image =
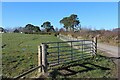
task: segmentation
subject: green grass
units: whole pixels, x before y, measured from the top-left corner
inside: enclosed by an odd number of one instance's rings
[[[2,45],[6,45],[2,48],[2,61],[3,71],[3,75],[10,77],[12,77],[16,76],[25,71],[29,70],[29,69],[34,67],[37,66],[37,53],[38,45],[43,42],[54,41],[62,41],[54,36],[50,35],[43,35],[29,34],[25,34],[9,33],[11,34],[7,33],[8,34],[4,33],[6,34],[2,34]]]
[[[117,74],[116,76],[116,68],[115,64],[111,61],[112,60],[105,57],[106,56],[97,55],[96,57],[92,58],[81,59],[81,60],[71,63],[66,64],[61,67],[61,66],[54,69],[50,71],[51,75],[57,78],[116,78]],[[56,74],[55,76],[51,74]]]
[[[6,34],[2,34],[2,44],[3,48],[2,49],[2,65],[3,75],[9,77],[14,77],[36,66],[37,66],[37,60],[38,56],[37,55],[37,49],[39,44],[40,46],[40,43],[47,42],[61,41],[60,39],[52,35],[46,35],[30,34],[26,34],[8,33],[4,33]],[[87,77],[95,78],[112,77],[116,76],[115,75],[115,71],[116,69],[114,64],[111,60],[104,57],[98,55],[94,58],[84,58],[79,60],[79,61],[72,63],[66,63],[59,66],[54,67],[48,72],[53,73],[54,71],[52,70],[62,68],[61,69],[57,71],[65,73],[67,74],[71,72],[63,69],[63,68],[67,66],[71,66],[67,68],[72,70],[77,73],[72,75],[66,76],[68,78],[74,78],[72,77],[79,78],[85,78],[83,77],[89,78]],[[92,70],[80,72],[81,70],[85,70],[86,68],[82,66],[78,65],[79,64],[90,67],[90,68],[94,68],[94,70]],[[57,60],[57,54],[56,56],[51,54],[48,55],[50,56],[48,60],[48,61],[53,60],[56,58]],[[32,73],[33,74],[28,75],[28,77],[35,76],[37,76],[37,70]],[[102,67],[109,68],[109,70],[101,70],[103,69],[96,66],[95,65],[97,65]],[[65,55],[67,53],[63,52],[65,53],[59,53],[64,55],[59,58],[65,58],[67,59]],[[64,76],[58,74],[55,75],[59,78],[64,78]],[[50,52],[52,52],[57,51],[57,47],[56,49],[47,50]],[[64,49],[59,49],[62,50],[72,50],[69,48],[62,48]],[[68,46],[68,44],[59,44],[62,46]],[[76,51],[74,51],[74,53],[78,52],[78,53],[82,51]],[[79,58],[80,55],[79,55],[74,58]],[[54,44],[55,45],[48,45],[51,46],[58,46]],[[84,64],[84,63],[88,63],[89,64]],[[91,64],[95,64],[93,65]],[[75,57],[75,54],[74,55]]]

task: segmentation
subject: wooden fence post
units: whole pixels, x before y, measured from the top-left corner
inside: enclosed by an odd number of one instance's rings
[[[72,50],[73,46],[72,41],[71,42],[71,61],[73,61],[73,48]]]
[[[41,60],[41,46],[38,46],[38,66],[41,66],[42,65]],[[40,69],[39,67],[38,72],[41,72],[41,68]]]
[[[93,42],[93,43],[94,55],[98,54],[97,53],[97,37],[94,37]]]
[[[47,71],[47,48],[46,44],[41,44],[42,50],[42,57],[41,55],[42,59],[42,72],[44,75]]]

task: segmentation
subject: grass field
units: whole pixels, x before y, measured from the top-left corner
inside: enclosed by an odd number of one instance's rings
[[[60,39],[52,35],[46,35],[30,34],[26,34],[8,33],[4,33],[6,34],[2,34],[2,68],[3,75],[9,77],[14,77],[36,66],[37,66],[37,48],[40,43],[45,42],[61,41]],[[92,77],[90,78],[98,77],[96,78],[111,77],[115,77],[115,72],[116,68],[114,64],[111,60],[101,56],[97,56],[93,59],[91,59],[81,60],[76,63],[72,64],[67,64],[63,65],[63,67],[68,66],[70,67],[67,67],[67,70],[63,68],[59,68],[58,70],[64,73],[61,75],[57,75],[58,78],[63,77],[67,76],[65,77],[78,77],[82,78],[87,77],[87,78]],[[72,71],[76,74],[70,75],[65,75],[67,74]],[[50,73],[52,74],[55,72],[51,70]],[[35,77],[35,74],[38,75],[36,74],[38,73],[33,73]],[[86,69],[88,70],[83,70]],[[85,67],[86,66],[88,67]],[[81,71],[82,70],[84,71]]]
[[[48,35],[42,35],[26,34],[16,34],[10,33],[12,34],[3,34],[2,37],[2,45],[4,45],[4,47],[2,49],[2,61],[3,71],[3,75],[7,76],[12,77],[16,76],[25,71],[36,66],[37,66],[37,51],[38,47],[37,49],[38,45],[42,42],[55,41],[62,41],[54,36]]]

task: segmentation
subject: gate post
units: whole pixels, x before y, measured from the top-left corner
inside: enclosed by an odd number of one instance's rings
[[[42,60],[41,55],[42,57],[41,53],[42,55],[41,50],[41,46],[38,46],[38,66],[42,66]],[[39,67],[38,72],[42,72],[42,68],[40,68]]]
[[[42,50],[42,57],[41,55],[42,61],[42,72],[44,75],[47,71],[47,45],[45,44],[41,44]]]
[[[97,37],[94,37],[93,42],[93,43],[94,55],[98,54],[97,53]]]

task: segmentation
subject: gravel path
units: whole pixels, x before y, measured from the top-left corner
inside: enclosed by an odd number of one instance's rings
[[[109,54],[111,54],[108,56],[113,57],[120,57],[119,53],[120,55],[119,51],[120,47],[113,46],[101,43],[97,43],[99,44],[97,46],[99,50],[104,51]]]
[[[119,52],[120,48],[120,47],[118,48],[117,46],[113,46],[101,43],[97,43],[97,48],[102,51],[106,52],[109,56],[110,57],[120,57],[120,50]],[[60,39],[64,41],[74,40],[78,40],[78,39],[65,36],[61,35]]]

